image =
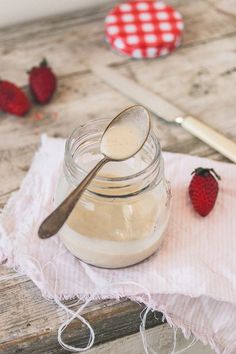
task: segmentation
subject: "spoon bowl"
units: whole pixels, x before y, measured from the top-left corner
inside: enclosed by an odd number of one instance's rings
[[[102,136],[100,149],[102,154],[108,158],[114,161],[122,161],[127,159],[131,157],[137,153],[142,148],[145,143],[150,132],[150,128],[151,126],[149,113],[143,106],[139,105],[135,105],[128,108],[124,110],[115,117],[110,123],[105,130]]]

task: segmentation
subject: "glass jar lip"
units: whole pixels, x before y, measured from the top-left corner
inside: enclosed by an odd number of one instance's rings
[[[151,138],[155,146],[155,153],[151,162],[143,169],[136,173],[120,177],[113,177],[97,176],[94,178],[94,182],[110,182],[112,181],[117,182],[128,181],[139,177],[143,175],[152,171],[154,166],[158,163],[159,164],[161,152],[161,147],[159,142],[156,136],[151,127],[150,134],[148,139]],[[89,173],[89,170],[84,169],[75,162],[73,155],[70,148],[72,141],[75,136],[79,135],[81,129],[86,126],[86,127],[93,126],[97,123],[109,122],[110,120],[106,118],[94,119],[74,129],[70,136],[67,138],[65,146],[65,152],[70,161],[72,165],[77,171],[85,176]]]

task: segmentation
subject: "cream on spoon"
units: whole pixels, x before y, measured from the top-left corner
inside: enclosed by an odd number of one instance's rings
[[[104,132],[101,141],[100,149],[104,157],[90,172],[78,186],[75,190],[71,192],[61,204],[44,220],[39,229],[38,234],[40,238],[49,238],[57,233],[66,221],[84,191],[98,172],[107,162],[114,161],[120,161],[128,159],[137,153],[142,148],[148,137],[150,130],[150,119],[148,111],[143,106],[135,105],[123,111],[113,119]]]

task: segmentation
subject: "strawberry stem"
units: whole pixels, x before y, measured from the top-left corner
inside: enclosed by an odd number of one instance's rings
[[[203,176],[208,174],[212,174],[219,180],[221,180],[221,177],[217,174],[213,168],[206,168],[198,167],[200,168],[196,168],[191,174],[203,175]]]
[[[45,66],[49,66],[48,65],[46,58],[43,58],[40,64],[41,67]]]

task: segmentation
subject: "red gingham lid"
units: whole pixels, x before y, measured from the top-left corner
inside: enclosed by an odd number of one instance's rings
[[[112,48],[113,48],[126,55],[136,58],[152,58],[168,54],[180,45],[182,33],[184,26],[181,14],[169,5],[165,5],[163,2],[146,0],[147,1],[133,1],[122,3],[113,8],[108,14],[105,19],[106,37]]]

